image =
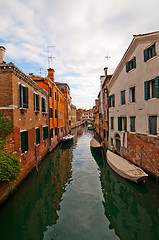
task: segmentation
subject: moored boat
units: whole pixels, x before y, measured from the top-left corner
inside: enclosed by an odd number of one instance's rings
[[[93,130],[93,127],[90,123],[88,126],[88,130]]]
[[[90,145],[92,149],[99,150],[103,147],[102,146],[95,138],[92,138],[90,142]]]
[[[74,136],[74,135],[69,134],[65,136],[61,139],[62,143],[63,143],[73,140]]]
[[[107,161],[109,165],[116,173],[122,177],[132,181],[136,183],[138,183],[142,181],[145,182],[148,176],[142,169],[133,164],[122,157],[108,150],[107,151]]]

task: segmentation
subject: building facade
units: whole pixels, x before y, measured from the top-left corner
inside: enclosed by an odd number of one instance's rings
[[[22,173],[20,178],[22,178],[35,166],[37,166],[38,162],[43,158],[48,151],[49,147],[48,132],[48,117],[47,112],[48,98],[48,94],[45,90],[40,87],[30,78],[26,75],[12,63],[5,63],[5,48],[0,46],[0,87],[1,91],[0,104],[0,111],[11,120],[14,126],[14,131],[10,137],[10,143],[8,146],[8,150],[18,156],[22,169]]]
[[[108,86],[109,92],[109,96],[108,100],[109,104],[109,149],[120,154],[122,156],[151,173],[159,177],[159,55],[158,57],[159,49],[159,32],[152,33],[134,36],[132,41],[120,62],[114,73]]]

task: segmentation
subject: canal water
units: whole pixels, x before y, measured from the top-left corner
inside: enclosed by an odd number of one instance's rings
[[[111,240],[115,239],[130,240],[159,240],[159,189],[158,185],[154,180],[150,179],[144,184],[138,185],[123,179],[111,170],[102,154],[94,152],[90,150],[90,143],[93,133],[86,128],[80,127],[73,131],[75,138],[73,143],[69,143],[63,146],[59,146],[44,158],[39,167],[39,174],[33,173],[29,176],[15,193],[0,210],[0,239],[7,240],[104,240]]]

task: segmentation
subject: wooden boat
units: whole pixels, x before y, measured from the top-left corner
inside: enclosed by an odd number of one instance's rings
[[[63,143],[73,140],[74,136],[74,135],[69,134],[65,136],[61,139],[62,143]]]
[[[138,183],[142,181],[145,182],[148,176],[142,169],[133,164],[122,157],[108,150],[107,151],[107,161],[109,165],[116,173],[124,178],[125,178],[132,181],[136,183]]]
[[[92,138],[90,142],[90,145],[92,149],[99,150],[103,147],[102,146],[95,138]]]

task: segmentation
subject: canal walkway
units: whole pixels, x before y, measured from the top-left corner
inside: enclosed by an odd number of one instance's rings
[[[86,128],[80,127],[71,131],[75,136],[74,142],[64,145],[59,146],[46,156],[39,166],[39,174],[33,172],[0,210],[0,235],[2,240],[63,240],[112,240],[116,239],[143,240],[159,240],[159,187],[153,180],[149,179],[145,185],[138,185],[127,181],[119,176],[110,169],[102,155],[91,151],[90,147],[90,143],[93,133]]]

